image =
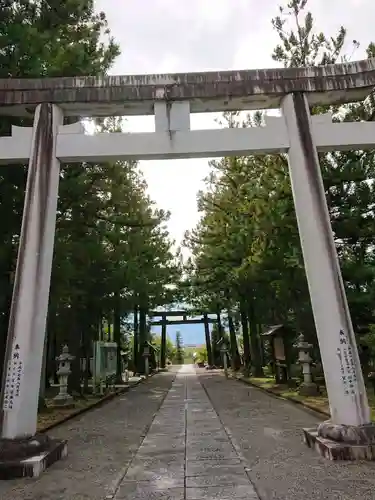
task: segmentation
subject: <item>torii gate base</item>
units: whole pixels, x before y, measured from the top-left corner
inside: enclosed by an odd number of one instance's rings
[[[330,405],[331,421],[322,423],[317,430],[305,429],[305,440],[325,457],[333,459],[375,459],[375,426],[371,423],[369,407],[352,324],[331,228],[317,151],[373,148],[375,144],[375,122],[333,123],[328,115],[310,117],[309,105],[337,104],[364,99],[375,85],[375,59],[325,67],[167,75],[26,80],[0,80],[0,114],[27,116],[35,112],[33,131],[15,127],[11,137],[0,138],[1,163],[30,161],[6,352],[6,375],[2,381],[0,422],[1,426],[0,455],[1,477],[38,474],[53,461],[66,454],[66,444],[36,437],[38,398],[48,304],[55,225],[60,162],[102,161],[124,159],[146,159],[282,153],[288,153],[289,169],[306,272]],[[273,108],[282,107],[283,116],[267,120],[267,127],[190,131],[190,112],[210,112]],[[63,126],[63,116],[106,116],[115,115],[136,115],[155,114],[155,133],[84,135],[77,124]],[[28,463],[38,464],[29,469]]]

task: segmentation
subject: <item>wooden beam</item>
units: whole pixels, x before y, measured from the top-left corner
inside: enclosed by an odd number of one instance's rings
[[[175,320],[171,320],[171,321],[167,320],[163,321],[164,320],[155,321],[151,321],[150,324],[152,326],[162,326],[163,324],[170,325],[192,324],[202,324],[206,321],[203,318],[201,319],[181,320],[182,321]],[[214,323],[217,321],[214,319],[208,318],[208,323]]]
[[[170,317],[179,316],[186,316],[194,318],[194,317],[199,316],[203,316],[204,312],[197,312],[186,310],[174,310],[170,311],[150,311],[149,314],[150,317],[157,317],[172,316]]]
[[[4,115],[30,116],[37,105],[41,103],[49,103],[59,105],[67,116],[153,115],[155,104],[162,102],[188,102],[191,112],[201,113],[273,108],[278,108],[283,97],[292,92],[304,92],[310,105],[329,105],[363,100],[371,91],[375,84],[375,59],[371,59],[314,67],[255,69],[251,70],[219,71],[196,73],[135,75],[87,77],[43,78],[28,79],[10,78],[0,79],[0,113]]]

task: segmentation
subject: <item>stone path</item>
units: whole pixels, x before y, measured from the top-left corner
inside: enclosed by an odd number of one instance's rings
[[[258,500],[257,495],[246,473],[244,464],[234,447],[226,431],[213,408],[192,367],[184,366],[180,371],[152,424],[142,444],[113,495],[115,500],[139,500],[143,499],[162,500],[211,500],[215,499],[226,500],[235,500],[239,499]]]
[[[233,380],[226,380],[222,374],[185,366],[176,374],[172,372],[157,375],[126,394],[101,407],[59,427],[51,434],[69,440],[69,456],[63,461],[58,462],[37,480],[6,481],[0,482],[0,500],[201,500],[241,500],[369,500],[374,498],[375,484],[375,463],[334,463],[324,460],[302,443],[301,427],[315,425],[318,419],[290,403],[278,400],[256,389]]]
[[[226,380],[222,375],[198,369],[199,379],[207,393],[221,421],[229,431],[233,442],[237,450],[246,462],[249,476],[262,500],[373,500],[375,496],[375,462],[356,463],[344,462],[330,462],[322,458],[303,444],[301,431],[302,427],[313,427],[319,420],[310,413],[289,402],[277,399],[257,389],[234,380]]]
[[[173,369],[168,373],[161,373],[102,406],[64,424],[49,432],[51,436],[68,440],[68,458],[56,463],[36,480],[0,481],[0,500],[103,500],[111,492],[138,449],[155,415],[168,392],[176,375]]]

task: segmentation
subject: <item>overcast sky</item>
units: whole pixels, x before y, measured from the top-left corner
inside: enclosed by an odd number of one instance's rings
[[[285,0],[96,0],[96,8],[106,13],[113,36],[120,45],[122,53],[111,71],[112,74],[132,74],[263,68],[276,66],[271,57],[271,53],[278,40],[272,29],[271,20],[278,12],[278,6],[287,4]],[[149,193],[159,206],[173,212],[169,227],[172,236],[179,243],[186,229],[193,227],[198,220],[196,205],[196,193],[203,185],[202,180],[209,171],[207,160],[196,159],[141,162],[141,166],[149,186]],[[361,48],[354,54],[356,59],[363,58],[365,49],[370,41],[374,41],[375,0],[309,0],[310,9],[316,19],[318,29],[333,36],[341,24],[348,28],[348,41],[355,39],[361,42]],[[132,118],[128,125],[128,130],[153,131],[153,122],[150,118]],[[215,126],[212,116],[195,115],[192,119],[192,128],[211,128]]]

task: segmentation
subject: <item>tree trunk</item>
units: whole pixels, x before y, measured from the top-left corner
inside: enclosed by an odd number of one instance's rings
[[[260,351],[261,361],[262,367],[265,366],[265,350],[264,346],[263,337],[261,336],[262,332],[263,329],[261,324],[258,324],[257,327],[258,337],[259,341]]]
[[[121,340],[121,319],[120,302],[121,300],[119,292],[115,292],[114,309],[114,313],[113,334],[114,342],[117,343],[116,371],[116,382],[120,384],[123,383],[122,374]]]
[[[213,327],[211,331],[211,339],[212,351],[213,365],[217,367],[221,367],[221,356],[220,349],[218,345],[218,341],[220,340],[219,328],[218,325],[213,325]]]
[[[101,341],[105,340],[104,339],[103,321],[103,317],[101,316],[100,316],[99,325],[99,336],[98,340]]]
[[[54,314],[53,311],[50,310],[47,320],[44,343],[42,363],[40,381],[39,394],[38,411],[43,411],[47,407],[45,398],[46,394],[48,365],[48,350],[49,344],[48,340],[50,328],[52,325],[52,320],[51,315]]]
[[[247,307],[250,332],[251,357],[252,363],[252,372],[253,376],[258,377],[264,376],[262,364],[262,359],[260,347],[260,343],[257,328],[257,324],[255,316],[254,305],[254,301],[251,299],[247,301]]]
[[[107,341],[110,342],[112,341],[112,320],[109,316],[107,319],[108,329],[108,336]]]
[[[236,333],[232,316],[229,310],[228,311],[228,319],[230,338],[230,344],[231,362],[231,366],[234,371],[238,370],[241,366],[241,362],[239,354],[237,342]]]
[[[244,367],[246,370],[250,370],[251,363],[250,344],[249,335],[248,320],[244,305],[242,302],[240,305],[240,316],[242,329],[243,339],[243,351],[244,349],[243,358]]]
[[[85,365],[83,372],[81,375],[83,379],[83,388],[82,392],[85,394],[89,393],[89,387],[90,365],[90,349],[91,331],[94,329],[90,329],[90,325],[87,324],[83,329],[82,334],[82,356],[81,356],[84,361]]]
[[[56,358],[58,355],[57,332],[55,329],[54,334],[52,339],[51,354],[51,367],[53,378],[53,380],[54,384],[58,384],[59,382],[57,375],[56,362]]]
[[[221,317],[221,313],[219,310],[216,314],[217,318],[218,334],[218,340],[219,340],[223,339],[224,335],[224,330],[222,324]]]
[[[134,376],[137,372],[138,363],[139,351],[139,332],[138,311],[138,306],[134,306],[134,329],[133,350],[133,368]]]
[[[145,373],[145,361],[143,355],[144,344],[147,340],[147,323],[146,316],[147,312],[144,307],[140,307],[139,318],[139,347],[138,366],[138,370],[137,368],[138,373],[143,374]]]
[[[81,340],[82,332],[81,334],[82,322],[82,311],[77,304],[77,307],[72,307],[69,314],[71,322],[69,345],[69,351],[74,357],[74,358],[71,364],[71,374],[68,380],[68,392],[72,395],[76,394],[80,395],[82,394],[81,383]]]

